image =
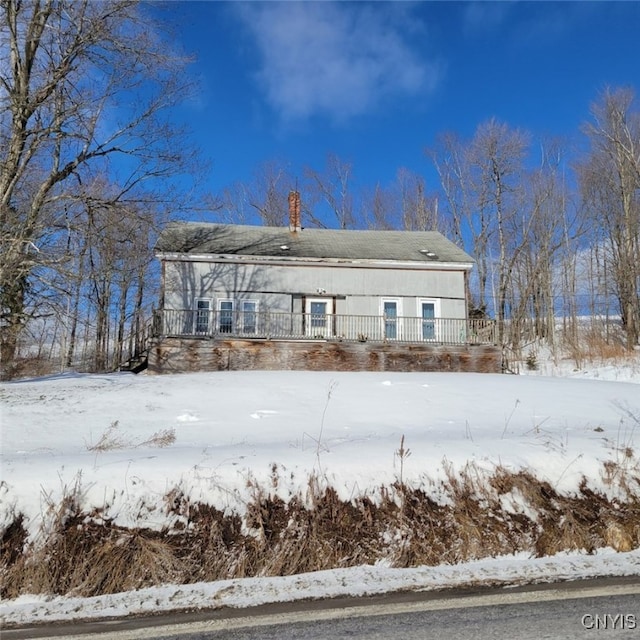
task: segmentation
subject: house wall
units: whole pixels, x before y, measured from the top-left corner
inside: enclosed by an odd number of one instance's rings
[[[436,295],[423,293],[417,293],[412,296],[404,296],[385,294],[377,296],[349,296],[342,306],[338,300],[337,313],[352,315],[381,315],[381,298],[397,299],[399,303],[399,315],[407,317],[420,317],[420,311],[417,303],[421,299],[438,299],[440,306],[440,317],[447,318],[465,318],[465,299],[444,298]],[[344,311],[339,310],[344,307]]]
[[[285,266],[226,263],[165,261],[164,309],[192,309],[196,298],[249,298],[259,300],[261,307],[274,311],[302,311],[302,295],[336,297],[336,313],[341,314],[364,315],[380,315],[380,298],[386,297],[400,299],[402,316],[418,316],[416,297],[440,299],[440,317],[465,318],[465,302],[464,271],[425,270],[402,267],[396,269],[350,266],[298,265]]]

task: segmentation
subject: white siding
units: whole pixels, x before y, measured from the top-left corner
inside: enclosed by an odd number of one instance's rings
[[[340,314],[379,315],[381,297],[402,298],[404,315],[416,316],[416,298],[437,298],[441,300],[441,317],[465,318],[464,272],[410,269],[401,267],[397,269],[349,266],[303,265],[253,265],[249,264],[165,261],[165,275],[164,306],[168,309],[192,309],[196,298],[248,298],[260,300],[261,310],[301,311],[301,296],[322,296],[336,297],[336,311]]]

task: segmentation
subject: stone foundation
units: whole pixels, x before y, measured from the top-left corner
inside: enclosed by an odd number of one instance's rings
[[[502,372],[502,354],[499,347],[484,345],[434,345],[428,344],[347,342],[316,340],[302,341],[255,340],[229,340],[167,337],[154,339],[150,345],[148,365],[148,372],[152,374],[187,372],[233,370],[280,370],[426,372],[437,371],[498,373]]]

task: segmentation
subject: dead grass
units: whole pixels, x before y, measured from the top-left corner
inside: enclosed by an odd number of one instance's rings
[[[175,443],[176,439],[175,429],[173,428],[161,430],[153,434],[151,437],[136,446],[150,446],[162,448],[169,446]]]
[[[14,515],[13,519],[9,525],[4,530],[0,539],[0,586],[0,597],[13,597],[20,594],[20,589],[14,591],[6,589],[9,577],[21,573],[21,567],[24,562],[25,552],[25,545],[28,535],[27,531],[24,525],[24,516],[20,513]]]
[[[20,378],[41,377],[53,374],[58,372],[59,364],[43,356],[25,356],[23,357],[17,357],[12,361],[5,364],[0,363],[0,381],[9,380]]]
[[[114,420],[102,434],[99,439],[95,444],[86,444],[86,450],[99,453],[127,448],[134,448],[147,446],[163,448],[171,445],[175,443],[176,439],[175,428],[161,430],[154,433],[148,439],[137,443],[133,440],[124,436],[120,431],[119,422]]]
[[[593,326],[580,328],[577,339],[571,339],[570,335],[565,336],[563,343],[563,349],[580,369],[586,362],[611,362],[616,363],[635,362],[636,354],[627,349],[625,335],[621,328],[614,325],[601,325],[596,322]]]
[[[623,360],[629,356],[629,352],[626,346],[625,337],[619,332],[606,335],[600,329],[593,328],[585,333],[583,340],[584,344],[584,353],[590,359],[594,359],[608,360],[619,359]]]
[[[612,499],[589,488],[584,480],[575,496],[559,494],[552,486],[525,471],[514,473],[500,467],[490,474],[470,465],[459,471],[446,467],[446,480],[440,488],[448,499],[439,504],[427,492],[399,481],[391,487],[381,487],[375,500],[366,495],[347,502],[317,478],[310,478],[305,495],[296,495],[286,502],[276,496],[277,478],[266,487],[255,486],[245,515],[227,514],[209,505],[191,502],[178,488],[166,494],[164,504],[165,513],[175,516],[171,530],[123,529],[96,512],[89,514],[81,512],[80,487],[77,482],[56,510],[45,539],[25,545],[28,536],[19,513],[2,534],[1,559],[2,597],[9,598],[26,593],[92,596],[166,583],[182,584],[254,576],[289,575],[309,571],[369,564],[384,560],[397,567],[459,563],[475,559],[522,552],[542,557],[573,549],[590,553],[606,545],[623,552],[640,546],[640,491],[626,493],[624,500]]]
[[[87,451],[102,452],[125,448],[130,445],[119,432],[119,422],[114,420],[102,434],[96,443],[87,445]]]

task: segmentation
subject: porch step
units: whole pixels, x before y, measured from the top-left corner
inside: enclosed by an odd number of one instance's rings
[[[120,364],[119,371],[128,371],[137,374],[147,369],[148,365],[148,350],[146,350],[135,356]]]

